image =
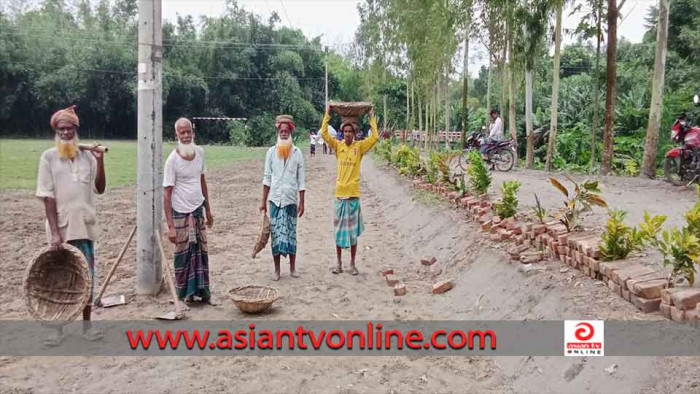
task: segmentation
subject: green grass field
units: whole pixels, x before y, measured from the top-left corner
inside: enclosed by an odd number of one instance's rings
[[[34,189],[36,185],[36,179],[39,160],[43,151],[55,145],[53,140],[17,139],[0,139],[0,190],[15,189]],[[100,142],[110,148],[109,152],[105,156],[105,168],[107,176],[107,186],[112,188],[134,183],[136,179],[137,159],[137,146],[136,141],[123,141],[112,140]],[[264,159],[265,149],[224,146],[203,146],[208,168],[214,168],[239,161],[254,159]],[[174,142],[164,143],[164,161],[175,146]]]

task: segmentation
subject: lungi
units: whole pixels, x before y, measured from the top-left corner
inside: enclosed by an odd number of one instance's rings
[[[357,244],[357,240],[364,230],[364,225],[362,220],[361,209],[359,198],[358,197],[344,199],[336,198],[334,206],[335,213],[334,218],[335,237],[336,245],[345,249]]]
[[[281,208],[277,207],[272,201],[269,201],[271,239],[272,255],[276,256],[280,255],[284,256],[296,254],[296,231],[298,208],[296,204],[290,204]]]
[[[88,264],[91,281],[91,285],[89,301],[89,305],[91,305],[93,300],[93,296],[95,284],[95,280],[94,257],[94,244],[92,240],[84,239],[78,240],[70,240],[66,242],[75,247],[81,251],[85,258]]]
[[[180,213],[173,210],[173,217],[177,239],[174,262],[176,294],[180,300],[196,295],[204,300],[210,299],[208,251],[203,205],[201,206],[191,213]]]

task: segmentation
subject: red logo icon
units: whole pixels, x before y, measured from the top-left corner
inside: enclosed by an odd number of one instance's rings
[[[587,341],[591,339],[594,335],[595,331],[592,325],[588,323],[583,322],[576,325],[576,329],[574,333],[577,340],[583,341]]]

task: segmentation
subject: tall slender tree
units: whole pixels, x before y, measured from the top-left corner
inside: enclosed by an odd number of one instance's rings
[[[603,150],[602,161],[600,171],[600,175],[607,175],[611,172],[614,146],[614,130],[616,83],[616,63],[617,41],[617,27],[618,11],[617,0],[608,0],[608,11],[607,15],[608,33],[608,43],[606,53],[606,65],[607,69],[606,78],[606,102],[605,125],[603,139]]]
[[[655,60],[652,88],[651,106],[646,134],[644,154],[642,163],[640,176],[650,178],[655,178],[656,160],[663,99],[667,42],[669,19],[669,6],[670,0],[659,0],[659,7],[657,27],[657,34]]]
[[[550,107],[551,115],[548,148],[546,158],[546,171],[552,171],[552,159],[556,149],[556,143],[558,120],[558,99],[559,93],[560,71],[561,45],[562,23],[562,16],[564,3],[563,0],[555,0],[554,4],[556,16],[555,31],[555,50],[553,63],[553,79],[552,86],[551,109]]]

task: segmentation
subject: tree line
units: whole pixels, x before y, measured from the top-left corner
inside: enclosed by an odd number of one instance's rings
[[[617,27],[628,4],[623,0],[488,0],[419,1],[415,0],[364,0],[359,8],[362,21],[356,40],[363,53],[363,68],[380,71],[365,76],[374,80],[373,100],[386,102],[388,80],[402,81],[403,109],[387,107],[387,117],[403,127],[427,130],[434,135],[438,128],[476,130],[485,124],[486,109],[500,108],[509,135],[518,142],[518,152],[527,168],[598,170],[603,175],[613,171],[653,176],[664,153],[671,144],[667,132],[678,114],[693,111],[692,96],[698,89],[700,41],[700,0],[660,0],[648,12],[643,43],[631,43],[617,37]],[[484,46],[489,60],[476,79],[469,78],[469,46]],[[562,21],[565,9],[582,17],[575,29],[563,30]],[[563,34],[574,37],[575,44],[562,48]],[[461,77],[456,77],[456,64],[463,64]]]

